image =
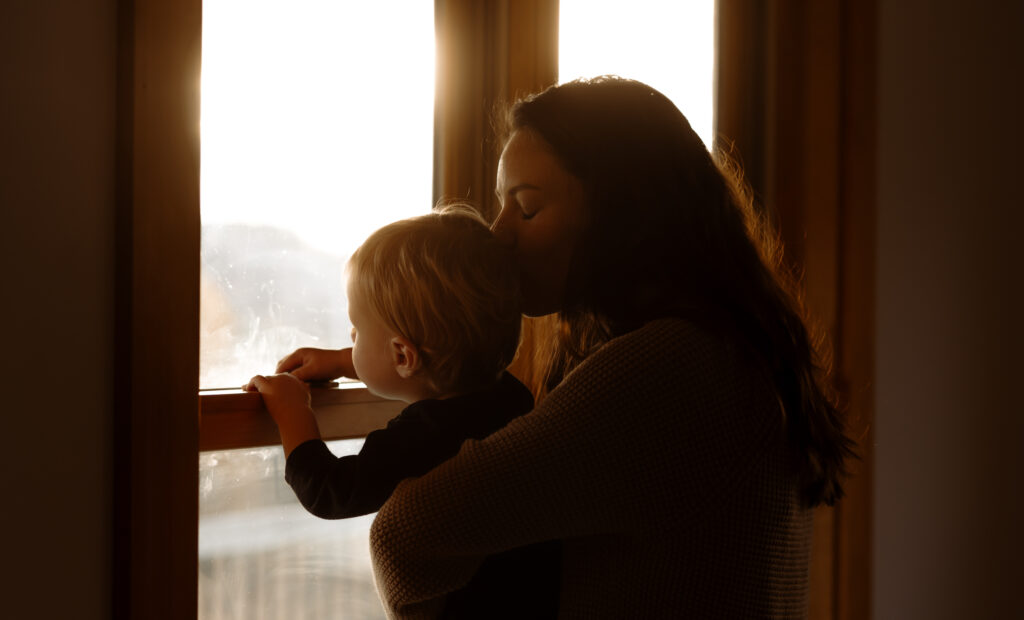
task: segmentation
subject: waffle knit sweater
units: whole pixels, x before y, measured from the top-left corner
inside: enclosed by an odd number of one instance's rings
[[[800,500],[796,474],[777,397],[764,369],[732,345],[681,319],[662,319],[615,339],[585,360],[532,412],[485,439],[466,442],[456,456],[422,477],[402,482],[378,514],[371,531],[371,547],[378,589],[391,618],[437,617],[448,594],[466,584],[487,556],[540,541],[562,541],[560,618],[805,618],[812,513]]]

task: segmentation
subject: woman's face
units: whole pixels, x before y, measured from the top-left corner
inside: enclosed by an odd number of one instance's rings
[[[529,129],[515,131],[506,145],[498,163],[496,190],[501,210],[491,229],[499,241],[512,248],[520,269],[525,315],[540,316],[561,310],[570,263],[584,226],[584,190],[580,180],[568,172],[541,137]]]

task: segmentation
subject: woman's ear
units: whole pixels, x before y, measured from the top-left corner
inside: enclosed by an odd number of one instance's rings
[[[391,340],[391,344],[392,360],[397,373],[403,378],[410,378],[420,371],[421,363],[421,359],[417,347],[409,340],[401,336],[394,336]]]

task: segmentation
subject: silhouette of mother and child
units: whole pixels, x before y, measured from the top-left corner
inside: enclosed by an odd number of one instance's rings
[[[804,617],[806,612],[813,506],[837,502],[853,446],[829,388],[828,369],[770,226],[754,207],[735,165],[710,153],[671,100],[644,83],[610,76],[561,84],[516,102],[507,111],[496,185],[501,211],[489,226],[474,210],[456,205],[384,227],[366,240],[347,264],[353,347],[340,350],[302,348],[283,358],[273,376],[256,375],[246,388],[260,392],[279,429],[287,460],[285,477],[307,510],[326,519],[376,513],[370,541],[378,592],[390,617],[501,618]],[[410,404],[384,428],[369,434],[359,455],[334,457],[320,438],[305,382],[342,376],[360,379],[372,392]],[[522,317],[557,316],[557,330],[535,358],[543,385],[529,389],[507,370],[519,346]]]

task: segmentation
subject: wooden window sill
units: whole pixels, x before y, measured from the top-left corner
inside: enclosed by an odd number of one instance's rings
[[[275,445],[281,443],[276,425],[263,405],[260,394],[240,390],[213,390],[200,392],[200,451],[209,451]],[[335,388],[315,388],[311,390],[313,407],[322,436],[326,440],[362,437],[372,431],[383,427],[407,405],[403,402],[384,399],[372,394],[359,383]]]

